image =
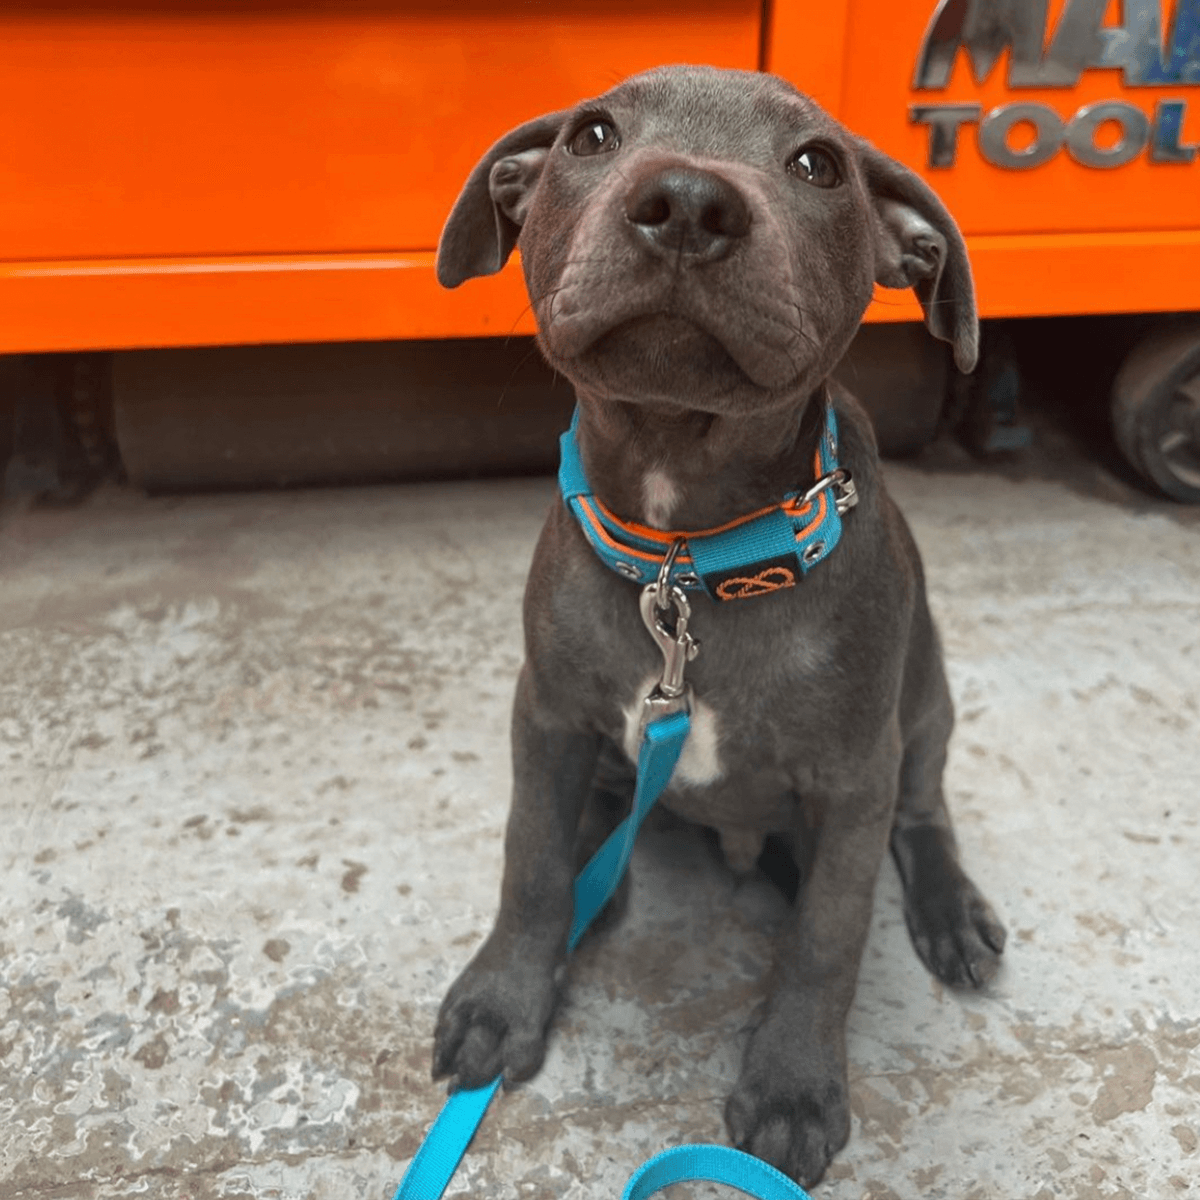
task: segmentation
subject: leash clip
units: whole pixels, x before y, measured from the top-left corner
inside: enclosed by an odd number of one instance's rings
[[[654,719],[691,709],[691,689],[684,679],[686,664],[696,658],[700,643],[687,632],[692,608],[682,588],[670,582],[671,568],[683,544],[683,539],[677,539],[664,559],[656,581],[643,587],[639,602],[643,622],[664,656],[663,674],[644,701],[641,722],[642,731]]]

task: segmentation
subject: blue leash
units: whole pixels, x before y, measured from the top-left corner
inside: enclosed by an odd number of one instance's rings
[[[573,950],[596,915],[612,897],[627,868],[639,828],[671,778],[690,729],[690,715],[685,709],[648,722],[639,754],[636,789],[631,814],[613,831],[574,881],[574,916],[567,947]],[[698,1179],[727,1184],[761,1200],[811,1200],[805,1191],[775,1168],[741,1151],[717,1145],[686,1145],[666,1150],[642,1165],[629,1181],[621,1200],[643,1200],[673,1183]],[[411,1162],[393,1200],[440,1200],[501,1082],[499,1077],[482,1088],[452,1092]]]
[[[671,1184],[699,1180],[725,1184],[760,1200],[811,1200],[807,1192],[780,1171],[759,1159],[730,1147],[708,1144],[690,1144],[667,1149],[644,1163],[630,1179],[622,1195],[622,1200],[643,1200]]]

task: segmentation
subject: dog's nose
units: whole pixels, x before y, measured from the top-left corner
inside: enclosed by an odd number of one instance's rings
[[[750,211],[744,198],[733,184],[714,172],[683,166],[672,166],[648,173],[635,180],[625,199],[626,216],[637,236],[653,251],[664,256],[681,257],[695,261],[713,261],[726,255],[739,240],[748,234],[751,222]]]

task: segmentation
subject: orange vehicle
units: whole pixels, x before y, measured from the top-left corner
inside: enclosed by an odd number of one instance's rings
[[[432,255],[442,220],[471,165],[494,137],[528,117],[603,91],[622,76],[668,60],[770,69],[795,83],[850,127],[922,173],[954,212],[968,239],[983,318],[1156,313],[1115,378],[1116,435],[1132,463],[1176,498],[1200,502],[1200,330],[1181,316],[1200,309],[1200,0],[677,0],[468,0],[451,6],[423,0],[167,4],[164,0],[99,0],[86,6],[31,0],[0,13],[0,95],[6,116],[0,158],[0,353],[474,337],[532,332],[518,267],[449,294],[435,284]],[[915,300],[887,291],[871,306],[870,323],[916,321]]]

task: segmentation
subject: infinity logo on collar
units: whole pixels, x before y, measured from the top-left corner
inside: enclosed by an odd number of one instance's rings
[[[767,569],[754,576],[748,577],[732,577],[722,581],[715,591],[720,600],[729,600],[753,597],[788,588],[794,587],[796,582],[794,573],[786,567],[776,566]]]

